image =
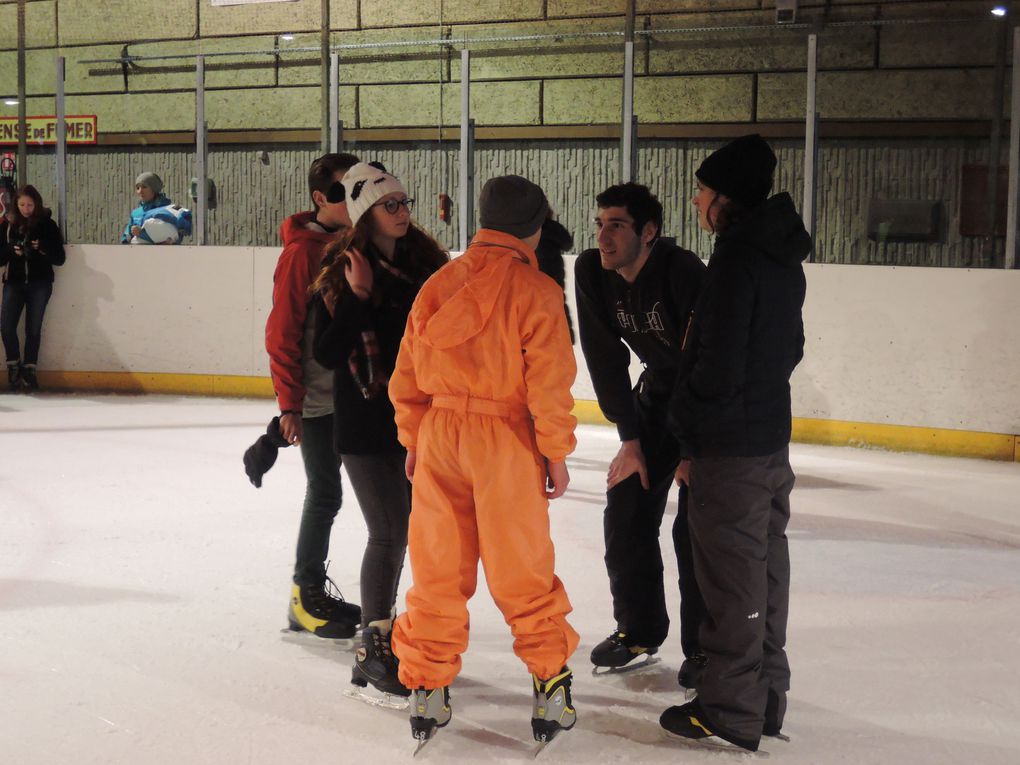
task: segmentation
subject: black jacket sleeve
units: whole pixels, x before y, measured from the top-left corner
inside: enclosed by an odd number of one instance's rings
[[[8,235],[9,229],[9,223],[6,219],[0,222],[0,268],[7,265],[13,253],[12,253]]]
[[[597,251],[589,251],[578,257],[575,267],[575,285],[581,345],[599,405],[607,419],[615,424],[622,441],[639,438],[639,419],[634,407],[629,369],[630,363],[630,350],[608,321],[609,308],[606,304],[607,299],[598,282],[600,265]]]
[[[39,241],[39,249],[33,256],[42,258],[49,266],[62,266],[66,260],[63,238],[58,225],[51,218],[45,218],[34,235]]]
[[[346,364],[362,332],[371,326],[373,310],[369,302],[360,300],[350,289],[345,289],[338,299],[334,314],[331,318],[320,295],[314,297],[310,308],[315,314],[314,320],[315,332],[313,347],[313,355],[317,362],[327,369],[336,369]]]

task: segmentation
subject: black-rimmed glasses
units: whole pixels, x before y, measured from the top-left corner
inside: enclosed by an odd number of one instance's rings
[[[405,198],[401,200],[392,198],[371,206],[383,206],[387,213],[396,215],[401,206],[405,206],[410,214],[416,200],[409,198]]]

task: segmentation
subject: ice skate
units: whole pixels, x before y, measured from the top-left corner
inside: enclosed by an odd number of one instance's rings
[[[414,753],[415,757],[435,735],[438,729],[447,725],[452,717],[452,711],[448,685],[441,688],[429,690],[421,687],[413,692],[410,701],[410,720],[412,735],[419,743]]]
[[[370,685],[379,695],[371,695],[363,690],[349,690],[344,694],[374,705],[397,709],[405,709],[408,705],[407,697],[411,695],[411,691],[401,684],[398,678],[398,662],[391,649],[389,632],[382,632],[377,626],[370,626],[363,631],[361,637],[361,646],[357,649],[355,662],[352,672],[351,683],[358,688],[365,689]]]
[[[19,361],[8,362],[7,366],[8,372],[8,384],[10,392],[20,392],[22,389],[22,368]]]
[[[293,585],[288,616],[289,630],[296,632],[306,631],[323,638],[350,638],[355,635],[361,620],[361,610],[358,605],[346,602],[337,589],[335,595],[326,589],[333,583],[327,579],[327,583],[316,586]]]
[[[21,379],[21,386],[24,391],[30,393],[39,391],[39,385],[36,373],[36,367],[33,363],[32,365],[22,365],[20,369]]]
[[[654,656],[658,650],[658,646],[649,647],[637,645],[627,637],[626,633],[618,630],[594,647],[591,654],[591,661],[594,666],[593,675],[607,674],[638,669],[658,661]]]
[[[577,715],[572,703],[571,690],[572,672],[565,666],[559,673],[550,678],[543,680],[532,674],[534,695],[533,704],[532,725],[533,735],[539,746],[535,753],[535,757],[562,731],[571,729],[576,723]]]
[[[691,656],[685,659],[678,673],[678,684],[687,691],[695,691],[703,673],[708,660],[706,655],[702,652],[698,651]]]
[[[790,737],[781,733],[782,719],[785,715],[786,702],[785,693],[781,697],[777,692],[770,688],[768,692],[763,729],[763,736],[789,743]]]
[[[723,739],[710,729],[703,719],[703,714],[697,699],[681,705],[667,708],[660,717],[660,726],[678,738],[678,742],[693,748],[710,749],[760,757],[769,757],[768,752],[738,745]]]

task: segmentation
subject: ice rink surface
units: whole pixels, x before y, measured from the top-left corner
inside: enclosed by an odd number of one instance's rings
[[[22,765],[108,763],[143,765],[408,762],[414,747],[405,713],[370,707],[341,695],[348,686],[354,649],[310,637],[296,641],[283,633],[304,479],[298,450],[284,450],[259,491],[248,483],[240,458],[275,412],[271,402],[164,397],[0,395],[0,762]],[[794,675],[786,727],[791,743],[764,741],[772,761],[786,763],[1020,763],[1020,465],[795,444],[791,460],[798,477],[790,532],[793,575],[789,652]],[[572,487],[550,510],[558,568],[575,608],[570,620],[583,638],[573,662],[579,722],[540,758],[563,763],[718,763],[752,761],[745,755],[682,749],[657,726],[662,709],[680,700],[675,678],[681,658],[676,623],[656,665],[626,675],[592,678],[587,654],[613,627],[602,550],[604,475],[617,443],[612,429],[585,425],[570,464]],[[524,762],[531,758],[529,679],[481,579],[472,606],[472,640],[453,690],[454,720],[425,751],[432,762]],[[333,531],[330,574],[355,602],[366,529],[351,491]],[[677,594],[668,531],[663,536],[669,593]]]

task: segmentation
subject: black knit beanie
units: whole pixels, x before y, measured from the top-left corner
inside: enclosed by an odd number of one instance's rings
[[[735,139],[707,157],[696,171],[697,178],[705,185],[715,191],[732,199],[746,208],[756,207],[767,199],[773,184],[773,176],[777,163],[776,156],[766,141],[757,133]]]
[[[549,207],[543,190],[537,185],[521,176],[507,175],[494,178],[486,182],[482,189],[479,201],[480,223],[482,228],[496,230],[523,239],[539,231],[547,216]]]

